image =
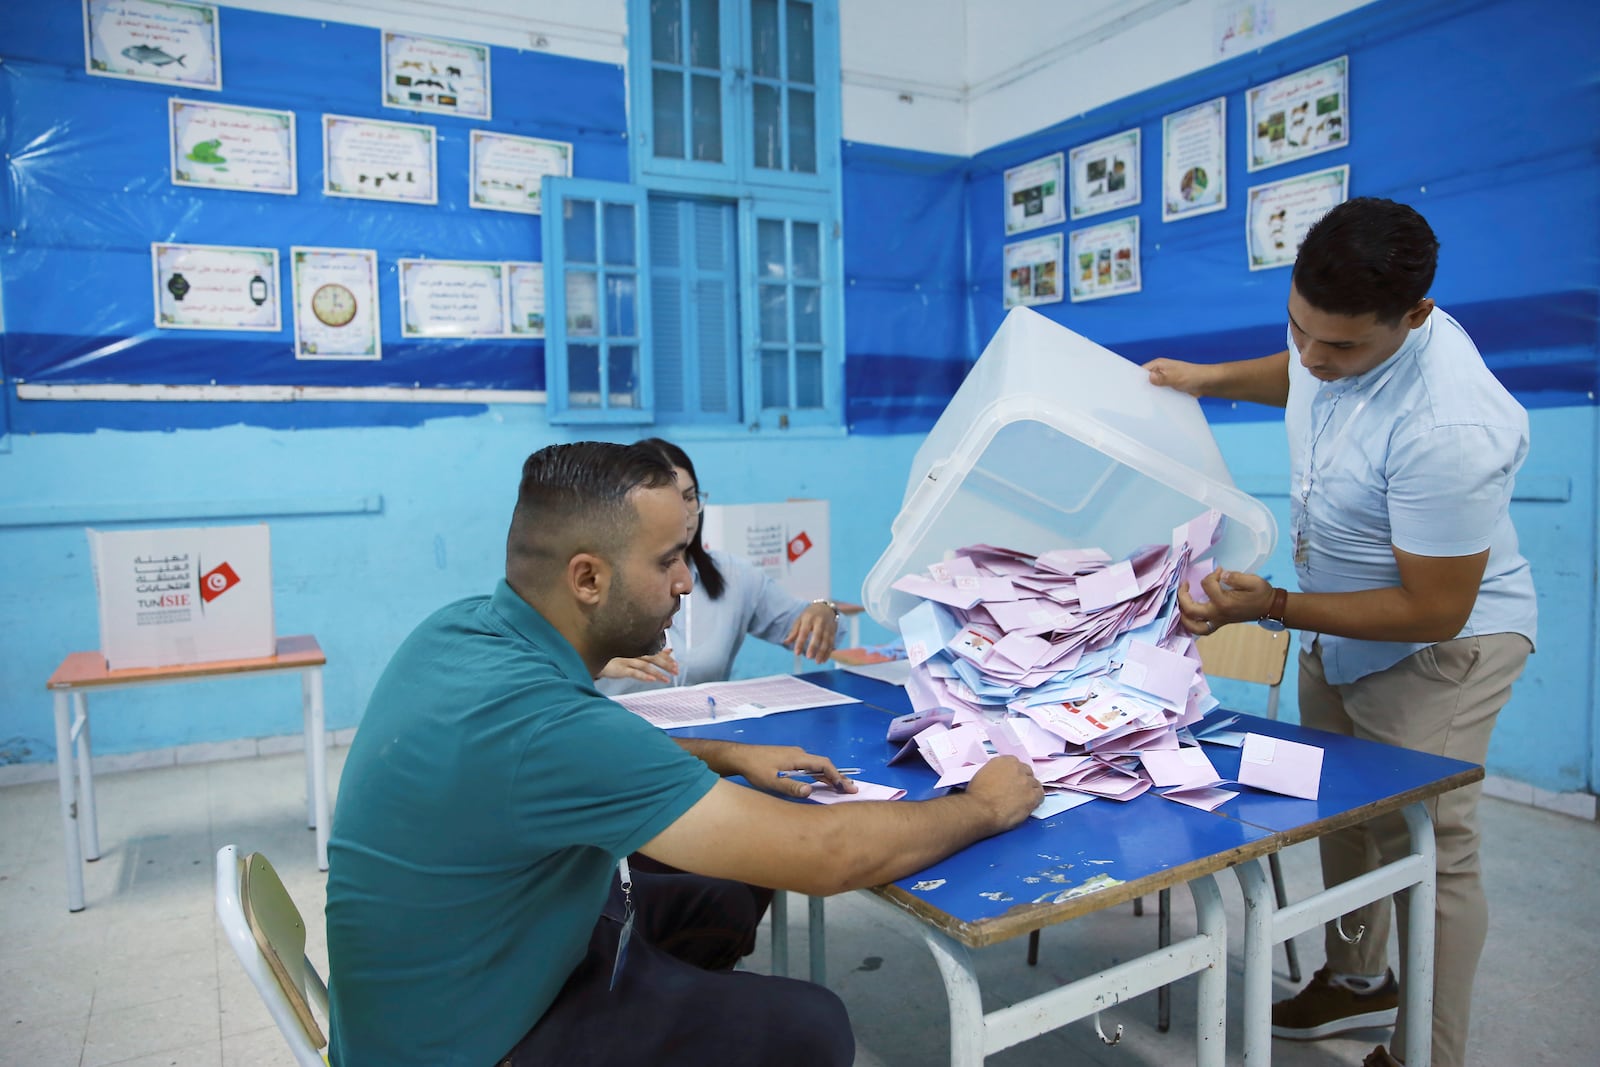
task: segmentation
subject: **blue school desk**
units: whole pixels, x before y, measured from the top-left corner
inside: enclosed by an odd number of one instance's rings
[[[1476,765],[1246,716],[1236,728],[1319,745],[1325,749],[1320,799],[1307,801],[1246,790],[1214,812],[1203,812],[1148,793],[1127,803],[1099,799],[1047,820],[1035,820],[976,844],[908,878],[866,892],[884,911],[912,923],[939,965],[950,1007],[952,1066],[971,1067],[996,1052],[1192,974],[1198,976],[1197,1064],[1207,1067],[1225,1062],[1226,929],[1215,872],[1234,869],[1246,899],[1243,1054],[1249,1067],[1270,1063],[1271,954],[1273,946],[1369,902],[1409,887],[1413,936],[1404,969],[1408,1013],[1419,1019],[1431,1018],[1434,894],[1433,830],[1422,801],[1483,777]],[[1178,885],[1188,885],[1196,905],[1196,935],[1015,1004],[984,1013],[970,951]],[[936,796],[933,773],[919,758],[886,767],[896,748],[884,739],[889,719],[910,710],[904,689],[836,670],[807,674],[807,679],[863,702],[684,729],[675,735],[801,746],[843,765],[862,767],[864,780],[906,789],[910,801]],[[1263,859],[1285,846],[1395,811],[1403,811],[1412,834],[1413,854],[1358,879],[1277,910]],[[1411,1067],[1428,1067],[1430,1027],[1412,1026],[1404,1059]],[[1236,775],[1239,751],[1207,745],[1207,753],[1224,778]],[[820,979],[821,901],[812,901],[813,979]],[[775,928],[785,918],[774,908]]]

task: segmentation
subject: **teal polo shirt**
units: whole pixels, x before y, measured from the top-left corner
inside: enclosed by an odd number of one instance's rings
[[[659,730],[598,693],[579,655],[551,625],[501,580],[492,596],[460,600],[427,618],[403,643],[377,684],[345,762],[331,834],[326,916],[330,976],[331,1060],[338,1067],[488,1067],[513,1046],[545,1012],[584,953],[621,858],[650,841],[711,790],[718,776]]]

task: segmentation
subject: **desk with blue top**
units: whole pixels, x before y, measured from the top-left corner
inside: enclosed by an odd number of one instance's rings
[[[896,916],[911,919],[940,968],[950,1006],[952,1067],[980,1064],[986,1056],[1192,974],[1198,975],[1197,1062],[1203,1067],[1223,1064],[1225,1043],[1226,926],[1214,873],[1233,868],[1246,897],[1243,1060],[1252,1067],[1270,1062],[1271,952],[1274,945],[1366,903],[1410,887],[1411,950],[1404,964],[1406,1006],[1412,1018],[1431,1018],[1434,897],[1433,831],[1421,801],[1483,777],[1476,765],[1244,716],[1240,728],[1318,745],[1326,749],[1319,801],[1244,791],[1214,812],[1204,812],[1148,793],[1127,803],[1099,800],[977,843],[915,875],[868,891],[868,897]],[[1194,936],[1009,1006],[984,1013],[970,951],[1182,884],[1189,885],[1198,916]],[[806,679],[863,702],[678,730],[675,735],[801,746],[843,765],[860,766],[867,781],[906,789],[908,801],[939,796],[933,772],[917,759],[886,767],[896,747],[884,740],[889,719],[910,710],[904,689],[837,670],[806,675]],[[1403,811],[1414,840],[1412,855],[1348,883],[1277,910],[1262,860],[1285,846],[1398,810]],[[1429,1026],[1410,1026],[1405,1061],[1413,1067],[1428,1065]],[[1238,750],[1206,746],[1219,773],[1230,778],[1238,772]],[[820,957],[820,901],[812,901],[813,975]],[[774,929],[784,921],[775,907]]]

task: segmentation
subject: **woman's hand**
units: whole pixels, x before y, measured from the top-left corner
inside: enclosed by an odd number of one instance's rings
[[[639,680],[652,683],[668,684],[680,669],[669,647],[661,651],[648,656],[635,658],[615,658],[609,661],[601,671],[600,678]]]
[[[813,603],[806,608],[796,620],[781,643],[819,664],[826,663],[835,647],[838,624],[838,617],[834,609],[826,603]]]

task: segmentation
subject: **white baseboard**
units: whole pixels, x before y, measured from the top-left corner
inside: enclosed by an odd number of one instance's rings
[[[93,760],[95,775],[168,766],[280,755],[303,752],[305,744],[303,733],[259,738],[199,743],[145,751],[97,756]],[[56,764],[52,761],[9,764],[0,766],[0,787],[56,780]],[[327,731],[329,748],[348,747],[355,733],[353,728]]]
[[[1569,792],[1556,792],[1545,790],[1517,780],[1495,775],[1487,775],[1482,783],[1484,795],[1498,798],[1591,821],[1597,819],[1597,797],[1593,793],[1577,791]]]

